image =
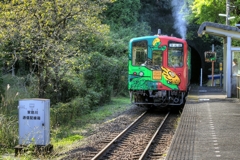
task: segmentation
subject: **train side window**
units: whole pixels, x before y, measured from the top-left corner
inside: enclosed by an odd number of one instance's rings
[[[133,42],[132,45],[132,65],[136,65],[140,66],[140,65],[144,64],[147,58],[147,41],[135,41],[137,42]]]

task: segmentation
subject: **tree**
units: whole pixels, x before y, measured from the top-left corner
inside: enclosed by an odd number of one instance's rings
[[[191,16],[190,16],[192,20],[196,19],[196,21],[199,25],[200,24],[206,21],[218,23],[226,24],[226,18],[224,17],[220,17],[219,15],[220,13],[225,14],[226,12],[226,1],[212,0],[195,0],[192,5],[191,8],[192,12]],[[239,8],[240,1],[238,0],[229,4],[230,6],[230,15],[236,17],[235,19],[230,21],[231,24],[235,24],[235,23],[240,21],[240,16],[239,18],[238,14],[240,11],[238,8]],[[235,6],[236,7],[231,7],[231,6]]]
[[[69,59],[70,57],[77,56],[81,54],[86,54],[92,50],[91,46],[109,32],[109,26],[102,24],[99,15],[105,8],[105,4],[112,1],[110,0],[99,1],[85,0],[70,0],[54,1],[50,0],[42,1],[28,0],[24,1],[18,0],[13,0],[11,1],[0,1],[0,7],[1,11],[0,16],[0,35],[1,45],[5,46],[5,49],[9,47],[9,42],[13,49],[8,52],[11,54],[18,53],[18,60],[27,61],[30,65],[30,74],[38,76],[38,97],[44,98],[49,87],[49,93],[53,91],[57,93],[56,99],[60,99],[61,94],[59,91],[61,86],[60,83],[65,74],[67,73],[69,64],[73,63]]]
[[[111,3],[107,5],[107,9],[103,12],[102,16],[103,18],[103,22],[109,25],[110,27],[110,31],[111,31],[107,41],[108,43],[101,46],[100,47],[105,54],[105,55],[110,56],[116,56],[118,57],[127,55],[128,47],[128,43],[131,38],[141,36],[149,35],[150,33],[150,28],[148,24],[144,21],[141,21],[139,17],[141,13],[141,5],[140,0],[119,0],[112,3]]]
[[[119,0],[113,3],[109,4],[108,5],[107,10],[104,11],[105,18],[106,17],[107,17],[104,21],[108,24],[110,24],[113,30],[116,31],[120,28],[124,28],[135,25],[140,22],[138,22],[139,13],[138,12],[141,7],[141,5],[140,0]]]

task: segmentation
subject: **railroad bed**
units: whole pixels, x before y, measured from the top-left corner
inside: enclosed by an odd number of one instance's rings
[[[73,152],[63,159],[105,159],[110,159],[114,160],[119,159],[166,159],[166,154],[176,129],[176,124],[179,117],[179,112],[175,112],[171,113],[164,111],[165,112],[147,111],[140,116],[130,125],[119,133],[119,131],[114,133],[114,132],[109,136],[107,138],[103,139],[94,147],[89,148],[88,151],[83,154],[77,154]]]

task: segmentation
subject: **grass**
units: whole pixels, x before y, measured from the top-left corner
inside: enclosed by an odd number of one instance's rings
[[[85,137],[80,133],[85,132],[90,132],[93,130],[94,124],[98,124],[102,123],[110,117],[114,115],[114,114],[118,114],[124,111],[130,107],[130,103],[129,98],[123,97],[114,97],[110,103],[100,107],[95,110],[92,111],[88,114],[82,116],[77,119],[74,120],[70,123],[64,126],[60,126],[51,130],[51,143],[54,147],[54,153],[51,155],[46,156],[48,157],[37,157],[42,159],[46,158],[47,159],[57,158],[54,155],[65,152],[75,147],[80,143],[74,143],[84,140]],[[37,158],[29,152],[21,156],[17,157],[17,159],[30,159]],[[12,149],[13,150],[8,153],[13,153],[7,156],[4,156],[4,159],[10,159],[8,160],[15,159],[13,155],[14,150]]]
[[[114,97],[110,103],[100,107],[95,110],[92,111],[88,114],[82,116],[74,120],[66,126],[55,129],[53,136],[51,139],[51,144],[53,144],[56,153],[65,152],[75,147],[74,142],[84,140],[85,137],[81,135],[83,132],[87,132],[90,134],[93,129],[94,125],[103,123],[106,120],[110,117],[116,114],[120,113],[124,111],[130,107],[130,103],[129,98],[123,97]]]
[[[55,148],[63,148],[65,146],[70,145],[75,141],[79,141],[83,139],[84,137],[80,135],[71,135],[73,136],[69,136],[58,141],[56,139],[52,139],[52,144],[53,144]]]
[[[77,122],[81,121],[82,126],[89,125],[89,119],[91,123],[96,123],[102,121],[109,116],[110,116],[117,113],[121,112],[125,110],[129,107],[130,102],[128,98],[124,97],[116,97],[111,99],[113,100],[110,103],[98,108],[95,110],[94,110],[89,114],[83,116],[79,119],[77,119]],[[74,125],[78,125],[80,124],[76,124]]]

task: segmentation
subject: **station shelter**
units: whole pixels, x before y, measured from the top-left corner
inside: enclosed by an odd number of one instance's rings
[[[200,25],[200,26],[198,30],[198,36],[200,36],[200,37],[205,34],[208,34],[220,37],[224,38],[223,39],[223,76],[224,74],[223,83],[223,90],[227,92],[226,93],[227,98],[230,98],[236,95],[237,89],[237,75],[240,74],[240,68],[237,68],[237,73],[233,73],[233,68],[232,70],[233,64],[233,60],[237,59],[239,63],[240,63],[240,47],[238,47],[232,46],[232,40],[240,40],[240,29],[237,27],[221,24],[210,22],[205,22]],[[239,67],[240,64],[237,66]]]

